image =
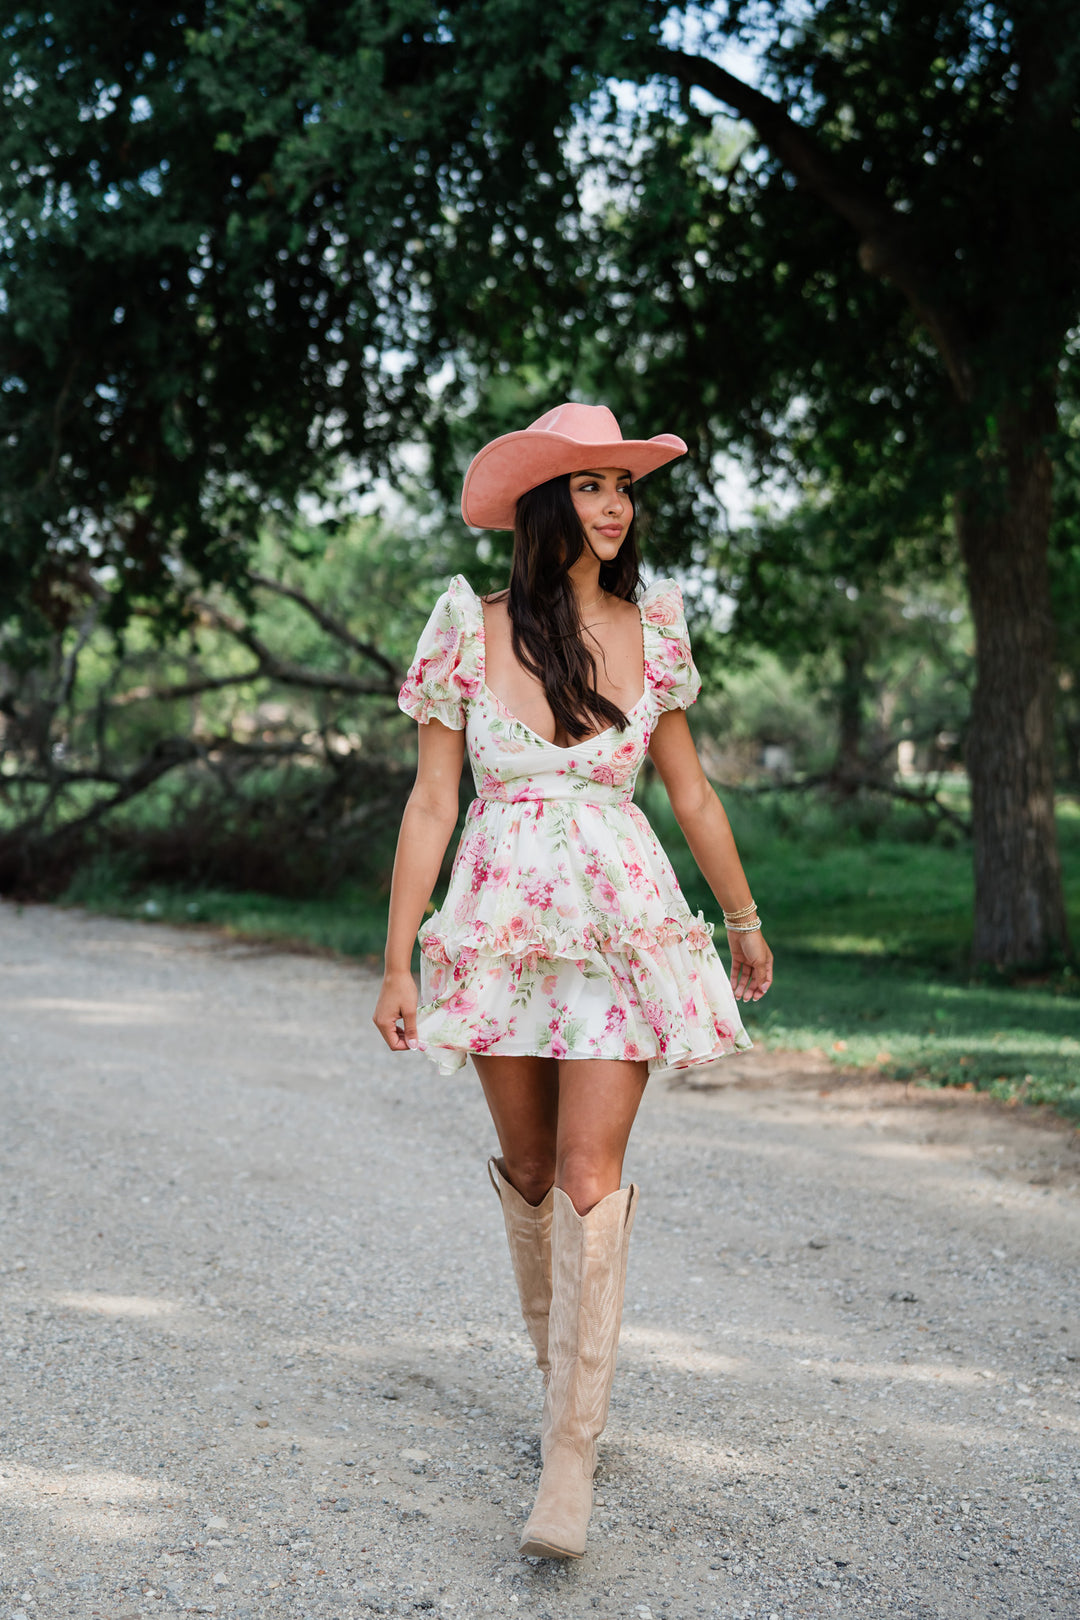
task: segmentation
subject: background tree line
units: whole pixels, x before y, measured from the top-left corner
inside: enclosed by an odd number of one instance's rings
[[[1046,960],[1068,947],[1053,790],[1076,779],[1079,561],[1074,435],[1080,17],[1062,0],[983,6],[717,4],[688,11],[652,0],[563,0],[540,11],[520,0],[424,6],[210,0],[184,8],[69,3],[5,9],[0,469],[5,781],[4,881],[34,887],[86,852],[86,835],[159,783],[211,771],[224,798],[290,760],[306,826],[360,825],[400,747],[391,696],[423,604],[457,565],[480,585],[506,571],[498,540],[477,549],[451,518],[462,469],[476,443],[564,396],[606,399],[631,433],[676,426],[692,447],[654,515],[652,557],[688,579],[702,657],[736,680],[739,658],[773,657],[831,700],[837,723],[834,757],[799,761],[835,794],[896,791],[889,722],[873,706],[887,649],[935,668],[942,731],[961,737],[971,782],[976,960],[1003,966]],[[798,493],[793,505],[729,526],[716,496],[720,459],[737,452],[756,479]],[[411,492],[407,534],[346,529],[357,489]],[[371,567],[360,588],[340,599],[338,540]],[[726,70],[732,45],[757,64],[753,83]],[[233,821],[252,825],[251,801],[239,796]],[[226,701],[259,690],[254,711]]]

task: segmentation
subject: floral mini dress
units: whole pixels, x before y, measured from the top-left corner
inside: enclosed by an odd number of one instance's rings
[[[623,732],[614,727],[564,748],[547,741],[514,716],[486,685],[482,602],[461,574],[436,603],[399,696],[399,707],[423,724],[435,718],[450,729],[464,729],[475,788],[443,905],[420,929],[421,991],[417,1025],[419,1044],[445,1075],[463,1066],[467,1053],[648,1062],[650,1074],[706,1063],[751,1045],[712,937],[713,924],[691,912],[656,835],[631,796],[657,718],[669,709],[689,707],[699,692],[679,587],[670,579],[657,580],[640,598],[646,683]]]

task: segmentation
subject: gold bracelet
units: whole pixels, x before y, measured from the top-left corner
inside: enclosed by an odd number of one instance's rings
[[[763,927],[759,918],[753,922],[748,924],[735,924],[729,923],[725,925],[728,932],[747,932],[760,931]]]
[[[757,910],[756,904],[752,899],[749,904],[741,908],[731,911],[724,910],[723,914],[725,919],[738,920],[753,913]]]

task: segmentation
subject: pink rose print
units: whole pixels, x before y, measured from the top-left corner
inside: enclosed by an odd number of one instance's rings
[[[647,1056],[634,1041],[629,1041],[625,1043],[623,1051],[623,1060],[628,1061],[641,1061]]]
[[[670,591],[643,605],[642,615],[646,623],[657,626],[666,626],[676,624],[681,616],[681,593]]]
[[[592,780],[599,785],[606,786],[616,786],[616,773],[610,765],[599,764],[593,767],[591,774]]]
[[[675,676],[671,670],[663,668],[654,661],[646,660],[646,677],[651,687],[664,691],[670,690],[675,684]]]
[[[621,1035],[625,1029],[626,1019],[625,1009],[614,1005],[608,1012],[605,1024],[605,1034]]]
[[[618,913],[620,909],[619,897],[616,889],[609,879],[602,878],[595,884],[594,896],[603,909],[613,913]]]
[[[734,1036],[734,1030],[729,1022],[715,1018],[714,1023],[715,1032],[721,1040],[731,1040]]]
[[[663,1031],[665,1023],[665,1011],[661,1003],[655,1000],[647,1000],[643,1009],[646,1018],[652,1029],[663,1042]]]
[[[463,1016],[475,1010],[477,1003],[477,999],[475,995],[463,989],[459,989],[449,999],[446,1004],[446,1011],[455,1016]]]
[[[565,1059],[568,1055],[568,1048],[564,1039],[561,1035],[557,1033],[553,1035],[551,1045],[551,1056],[556,1059]]]
[[[439,632],[438,639],[441,644],[440,652],[422,661],[422,683],[432,682],[449,687],[460,660],[460,638],[455,630]]]
[[[480,796],[487,799],[494,799],[509,802],[510,796],[506,784],[498,777],[489,771],[485,771],[479,789]]]
[[[556,974],[549,974],[544,977],[541,987],[545,995],[549,996],[553,994],[558,984],[558,979]]]

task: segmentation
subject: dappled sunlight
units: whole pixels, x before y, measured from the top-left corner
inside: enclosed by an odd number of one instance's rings
[[[162,1479],[150,1480],[119,1470],[73,1464],[58,1468],[42,1468],[6,1459],[0,1481],[0,1502],[6,1512],[37,1511],[46,1515],[50,1534],[63,1531],[107,1543],[145,1536],[150,1526],[150,1511],[156,1509],[162,1488],[169,1483]]]
[[[135,1295],[116,1295],[86,1291],[58,1293],[51,1296],[54,1304],[96,1315],[132,1319],[154,1319],[177,1316],[189,1308],[174,1301]]]
[[[734,1374],[748,1370],[750,1366],[749,1357],[728,1355],[705,1349],[699,1342],[692,1342],[672,1332],[632,1321],[624,1321],[620,1344],[620,1354],[632,1353],[636,1350],[660,1359],[664,1365],[678,1370]],[[699,1334],[693,1337],[700,1340]]]
[[[989,1389],[1007,1382],[999,1374],[979,1368],[907,1362],[833,1362],[828,1360],[796,1357],[797,1365],[831,1380],[838,1376],[851,1383],[861,1380],[876,1380],[882,1383],[910,1382],[915,1383],[942,1382],[958,1388],[972,1390]]]
[[[122,1025],[155,1025],[174,1021],[179,1011],[175,996],[170,996],[169,1002],[85,1000],[55,997],[37,997],[15,998],[7,1002],[8,1017],[22,1011],[33,1015],[66,1016],[79,1023],[97,1026]]]

